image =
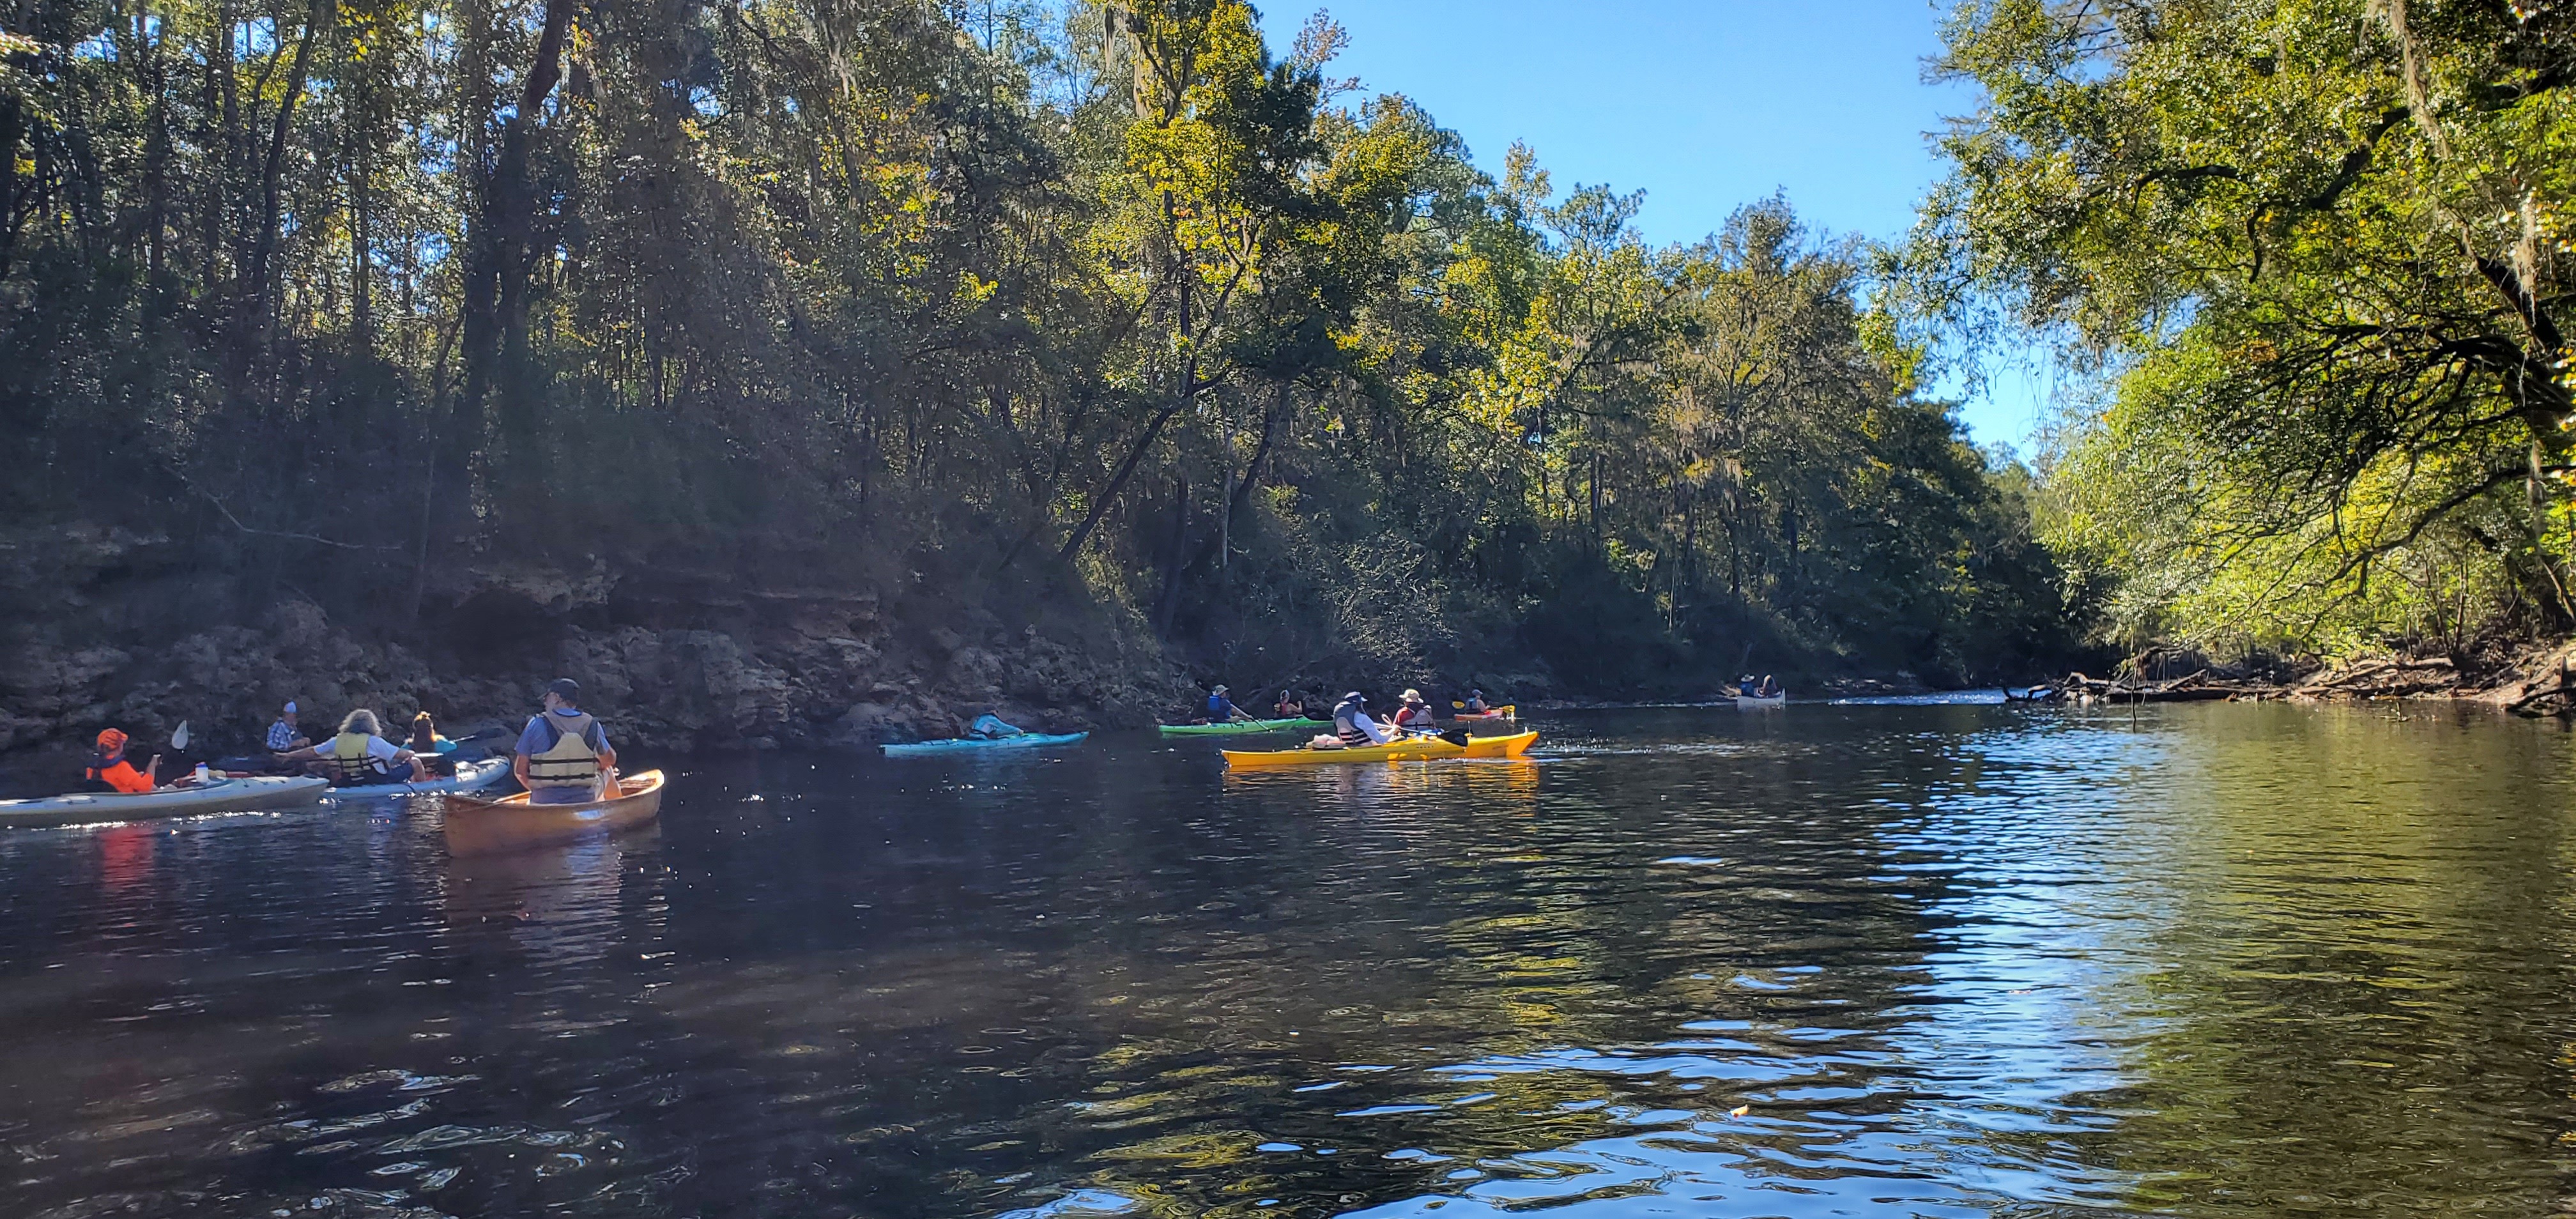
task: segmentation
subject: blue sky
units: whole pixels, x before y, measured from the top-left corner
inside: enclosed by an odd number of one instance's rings
[[[1325,6],[1352,39],[1329,75],[1360,78],[1365,91],[1405,93],[1466,140],[1481,165],[1496,173],[1514,140],[1529,143],[1561,192],[1579,183],[1648,191],[1638,225],[1655,242],[1687,242],[1717,230],[1737,207],[1782,189],[1809,224],[1891,240],[1908,230],[1914,205],[1940,173],[1925,135],[1976,104],[1971,90],[1922,82],[1922,60],[1937,50],[1941,7],[1927,0],[1852,0],[1830,5],[1784,0],[1340,0]],[[2037,418],[2040,383],[1999,369],[1996,391],[1961,411],[1980,442],[2021,442]],[[1261,6],[1273,48],[1283,53],[1315,4],[1273,0]]]

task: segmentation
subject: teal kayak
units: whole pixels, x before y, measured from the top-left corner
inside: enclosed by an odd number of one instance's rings
[[[1028,734],[987,739],[973,738],[938,740],[907,744],[888,744],[881,747],[886,756],[913,756],[957,752],[1024,749],[1077,743],[1087,738],[1088,732],[1058,735]]]
[[[1327,726],[1333,721],[1292,718],[1218,723],[1159,726],[1159,732],[1165,736],[1222,736],[1274,731],[1305,726]]]
[[[456,764],[453,774],[419,782],[375,784],[332,787],[324,797],[325,802],[342,805],[384,800],[395,800],[421,795],[478,793],[497,786],[511,777],[512,764],[509,758],[490,758]]]

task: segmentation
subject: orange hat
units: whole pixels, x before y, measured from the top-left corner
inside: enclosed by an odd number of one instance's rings
[[[114,750],[122,748],[128,739],[127,734],[114,728],[101,730],[97,738],[97,744],[101,749]]]

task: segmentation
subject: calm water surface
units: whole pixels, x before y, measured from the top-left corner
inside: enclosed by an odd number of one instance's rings
[[[1682,709],[1542,717],[1542,754],[1528,761],[1224,777],[1209,743],[1111,737],[1054,757],[904,761],[786,756],[680,762],[658,834],[495,860],[449,860],[433,804],[404,813],[316,813],[0,836],[0,1215],[1080,1216],[1093,1214],[1943,1216],[2551,1213],[2576,1193],[2576,850],[2566,733],[2480,714],[2219,706],[2090,713],[1959,706],[1798,706],[1782,714]]]

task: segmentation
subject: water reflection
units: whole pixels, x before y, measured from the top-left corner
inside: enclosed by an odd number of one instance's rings
[[[1801,706],[1782,716],[1685,709],[1562,717],[1529,761],[1224,775],[1213,749],[1115,737],[1061,758],[902,762],[764,755],[676,778],[658,835],[451,861],[431,809],[197,824],[124,840],[83,832],[0,837],[0,1134],[22,1161],[0,1196],[10,1215],[202,1213],[876,1215],[1707,1213],[1905,1215],[2544,1210],[2565,1195],[2575,1016],[2565,735],[2485,717],[2216,706],[2091,713],[1965,706]]]

